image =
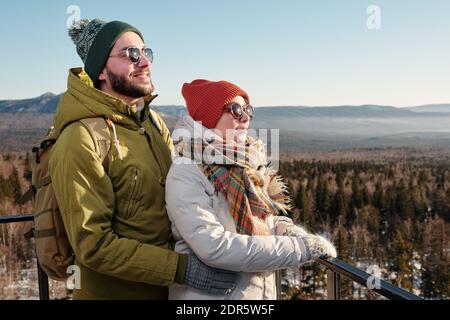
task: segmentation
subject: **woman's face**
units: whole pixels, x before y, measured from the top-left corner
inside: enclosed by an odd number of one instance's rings
[[[248,115],[244,112],[242,117],[240,120],[233,117],[230,111],[224,110],[221,117],[214,128],[217,133],[221,135],[224,140],[230,140],[234,141],[238,143],[245,143],[247,138],[247,131],[250,123],[250,119]],[[230,103],[236,102],[243,106],[247,104],[244,98],[240,96],[236,96]]]

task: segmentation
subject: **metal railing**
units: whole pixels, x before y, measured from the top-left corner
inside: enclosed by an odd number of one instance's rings
[[[381,279],[377,278],[370,274],[347,263],[335,258],[331,259],[317,259],[319,263],[327,268],[327,299],[332,300],[341,300],[341,276],[345,277],[389,299],[396,300],[423,300],[422,298],[396,286]],[[49,300],[49,288],[47,276],[38,263],[37,263],[39,290],[39,296],[41,300]],[[33,221],[33,214],[29,215],[0,216],[0,224]],[[281,277],[278,276],[277,285],[279,294],[281,292]],[[372,288],[368,288],[368,284],[375,282],[377,285]]]
[[[327,260],[325,259],[318,259],[318,262],[327,268],[327,298],[330,300],[341,300],[341,276],[343,276],[382,296],[392,300],[422,300],[424,299],[381,279],[365,272],[364,271],[336,258]]]
[[[49,287],[48,278],[38,262],[37,261],[38,280],[39,292],[39,296],[40,300],[50,300],[49,293]],[[31,214],[27,215],[4,216],[0,216],[0,224],[10,223],[25,222],[34,221],[34,215]]]

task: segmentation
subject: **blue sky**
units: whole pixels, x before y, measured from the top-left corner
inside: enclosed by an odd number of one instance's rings
[[[19,99],[37,96],[45,92],[61,93],[65,90],[68,68],[82,65],[73,44],[67,35],[66,23],[70,16],[66,9],[71,5],[78,5],[82,18],[101,18],[105,20],[123,20],[139,28],[145,36],[147,45],[154,49],[155,59],[152,69],[152,78],[159,96],[157,104],[184,104],[180,91],[182,84],[197,78],[216,80],[224,79],[238,84],[248,92],[254,105],[308,105],[377,104],[403,106],[450,102],[450,1],[446,0],[370,0],[318,0],[314,1],[288,0],[194,0],[76,1],[1,1],[0,6],[0,31],[2,42],[0,53],[0,99]],[[369,5],[377,5],[381,11],[381,30],[368,30],[366,23],[370,15],[366,11]]]

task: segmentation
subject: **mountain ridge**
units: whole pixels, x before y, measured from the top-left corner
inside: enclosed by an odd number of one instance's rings
[[[296,106],[264,106],[256,107],[257,113],[269,116],[273,114],[278,114],[283,113],[290,116],[317,117],[327,116],[340,117],[371,117],[375,116],[386,117],[416,117],[418,113],[421,116],[435,116],[439,113],[445,114],[450,113],[450,104],[431,104],[412,107],[407,107],[401,108],[392,106],[367,104],[359,105],[316,106],[304,106],[300,105]],[[0,113],[51,113],[55,112],[57,105],[62,94],[56,94],[48,92],[36,97],[27,99],[7,100],[0,100]],[[154,108],[161,112],[171,115],[179,116],[186,113],[185,107],[180,105],[155,105]]]

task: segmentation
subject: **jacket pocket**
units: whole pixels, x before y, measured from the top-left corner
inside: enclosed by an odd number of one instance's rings
[[[135,215],[137,206],[137,197],[140,193],[141,184],[142,178],[140,170],[137,168],[133,168],[132,170],[132,174],[129,188],[130,192],[129,195],[126,200],[126,207],[125,212],[121,215],[125,218],[129,218]]]

